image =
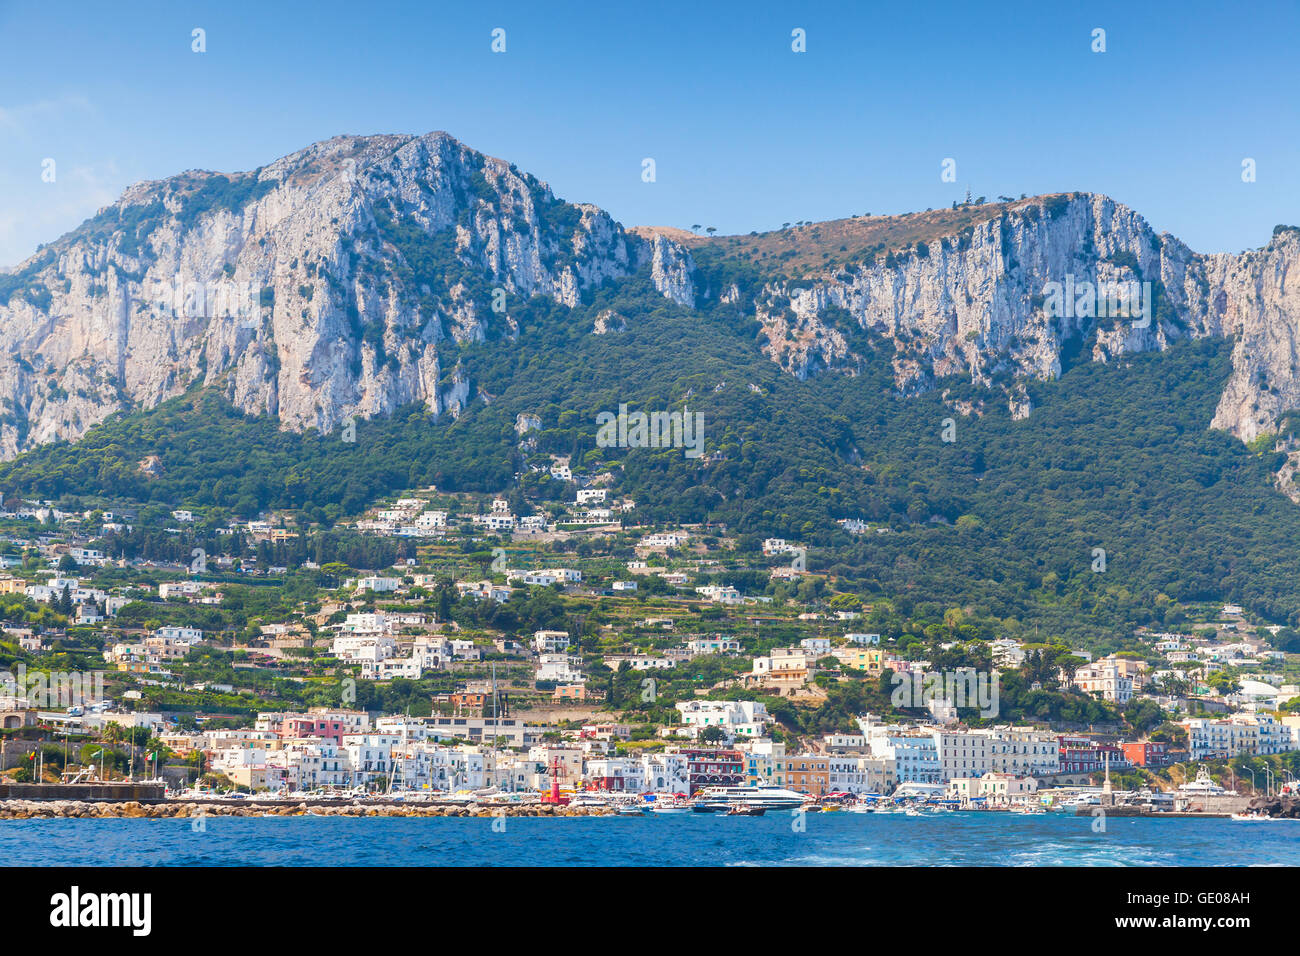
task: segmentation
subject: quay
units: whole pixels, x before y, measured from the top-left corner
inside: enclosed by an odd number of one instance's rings
[[[0,800],[96,802],[123,803],[127,802],[156,803],[165,801],[165,785],[161,783],[108,783],[92,782],[88,783],[62,784],[27,783],[0,784]]]
[[[1094,804],[1077,807],[1074,816],[1098,816],[1097,811],[1104,811],[1105,816],[1113,817],[1176,818],[1185,819],[1231,819],[1231,812],[1190,810],[1158,810],[1148,806],[1140,806],[1120,805],[1108,807],[1102,807]]]

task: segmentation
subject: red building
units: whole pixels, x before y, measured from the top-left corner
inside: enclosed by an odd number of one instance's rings
[[[1162,742],[1133,742],[1122,744],[1124,754],[1129,763],[1136,766],[1161,768],[1169,766],[1176,761],[1168,743]]]
[[[1060,767],[1060,773],[1101,773],[1105,768],[1108,756],[1110,769],[1124,769],[1132,764],[1125,751],[1114,745],[1100,743],[1086,736],[1073,736],[1063,735],[1058,738]]]
[[[342,745],[341,735],[356,732],[346,723],[334,718],[303,715],[287,717],[281,724],[280,735],[287,739],[313,737],[331,741],[340,746]]]
[[[684,750],[680,752],[686,757],[688,764],[689,794],[694,795],[698,789],[708,786],[744,786],[745,780],[743,755],[740,751],[726,750]]]

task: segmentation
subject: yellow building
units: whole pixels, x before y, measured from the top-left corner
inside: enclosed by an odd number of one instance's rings
[[[849,647],[833,649],[832,654],[846,668],[863,671],[872,676],[879,676],[883,670],[883,650],[876,648],[864,648]]]

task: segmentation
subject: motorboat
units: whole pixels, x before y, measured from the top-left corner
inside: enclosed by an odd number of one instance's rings
[[[767,810],[794,810],[802,807],[806,799],[805,795],[786,789],[770,787],[712,786],[704,788],[696,794],[691,808],[697,812],[718,812],[730,810],[734,806],[752,807]]]
[[[670,803],[660,804],[656,803],[648,807],[650,813],[657,814],[684,814],[693,812],[691,805],[680,803]]]

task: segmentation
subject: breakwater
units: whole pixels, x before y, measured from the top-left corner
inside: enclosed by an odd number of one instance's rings
[[[614,815],[615,808],[600,806],[569,807],[549,804],[487,804],[456,802],[342,801],[177,800],[150,802],[135,800],[122,801],[38,800],[9,799],[0,801],[0,820],[88,818],[113,818],[268,817],[319,816],[354,817],[498,817],[582,817]]]

